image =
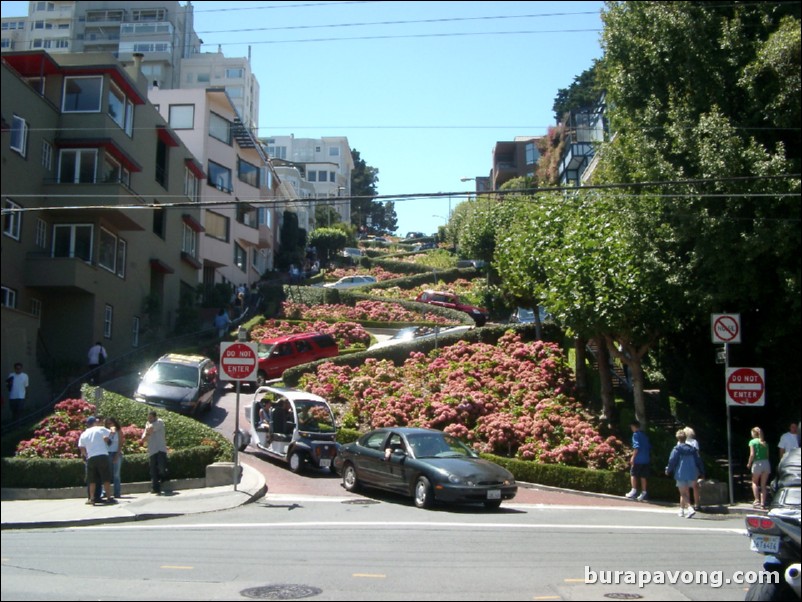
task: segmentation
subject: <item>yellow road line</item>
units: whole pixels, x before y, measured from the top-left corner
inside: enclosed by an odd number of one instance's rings
[[[371,578],[382,579],[386,578],[386,574],[378,574],[358,573],[354,573],[351,577],[358,578]]]
[[[564,582],[567,583],[585,583],[585,579],[583,578],[579,579],[564,579]]]
[[[163,569],[176,570],[194,570],[194,566],[190,566],[168,565],[163,565],[159,568]]]

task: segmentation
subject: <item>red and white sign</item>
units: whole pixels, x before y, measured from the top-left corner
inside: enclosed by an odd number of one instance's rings
[[[726,383],[727,405],[732,406],[765,406],[765,372],[763,368],[728,368],[726,372]]]
[[[711,320],[712,330],[712,342],[724,344],[731,343],[741,343],[740,314],[712,314]]]
[[[224,381],[252,381],[256,380],[258,364],[257,347],[256,343],[248,343],[236,342],[234,343],[221,343],[220,350],[220,363],[221,373],[220,378]]]

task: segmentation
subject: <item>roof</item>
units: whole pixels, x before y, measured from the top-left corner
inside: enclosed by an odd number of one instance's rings
[[[325,399],[319,396],[302,390],[283,387],[263,386],[257,389],[254,395],[254,400],[255,400],[268,391],[285,397],[292,402],[305,400],[310,401],[318,401],[328,403]]]
[[[189,365],[196,365],[206,361],[211,361],[208,357],[197,355],[177,354],[169,353],[159,358],[158,362],[167,361],[174,363],[179,363]]]
[[[305,333],[301,333],[288,335],[285,335],[278,337],[262,339],[259,343],[278,343],[293,342],[293,341],[306,339],[318,336],[331,336],[318,332],[309,332]]]

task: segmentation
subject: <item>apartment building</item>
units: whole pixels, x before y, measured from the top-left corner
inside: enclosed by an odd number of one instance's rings
[[[498,190],[505,182],[520,177],[534,177],[536,166],[540,156],[537,146],[537,141],[542,137],[520,136],[511,141],[501,141],[496,143],[493,152],[492,160],[493,164],[490,176],[492,190]]]
[[[147,99],[147,82],[135,63],[127,71],[112,55],[91,53],[51,55],[42,51],[3,54],[2,59],[2,129],[0,185],[3,207],[2,266],[2,353],[0,368],[9,372],[14,361],[23,361],[29,369],[56,361],[85,368],[88,347],[101,340],[113,358],[172,331],[182,294],[194,294],[202,273],[199,249],[202,213],[194,204],[204,169]]]
[[[201,220],[203,231],[202,257],[203,283],[208,289],[219,283],[251,284],[259,280],[265,271],[273,268],[273,245],[272,232],[275,221],[274,208],[270,201],[276,197],[279,183],[260,144],[240,120],[236,105],[225,88],[212,87],[204,89],[150,89],[149,97],[164,118],[202,165],[205,175],[197,194],[204,207]]]

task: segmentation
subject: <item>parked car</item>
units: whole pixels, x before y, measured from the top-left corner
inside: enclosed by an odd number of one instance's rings
[[[207,357],[196,355],[166,354],[153,363],[143,376],[134,394],[134,400],[156,407],[189,415],[210,409],[213,403],[218,377],[217,367],[213,361]]]
[[[497,509],[503,500],[512,500],[518,491],[513,475],[502,467],[481,458],[471,449],[457,439],[437,430],[417,428],[383,428],[366,433],[355,442],[341,446],[334,465],[342,476],[344,489],[351,492],[364,485],[394,492],[412,497],[417,508],[429,508],[437,501],[452,503],[482,503],[488,509]]]
[[[456,294],[448,292],[426,290],[417,296],[416,301],[462,311],[469,314],[474,320],[477,326],[482,326],[486,323],[488,316],[488,312],[486,309],[477,307],[462,303]]]
[[[237,443],[239,450],[244,451],[249,444],[276,459],[286,462],[293,473],[301,472],[306,465],[333,470],[333,461],[338,452],[339,446],[335,441],[336,429],[333,413],[325,399],[303,391],[285,388],[264,386],[257,389],[252,402],[245,407],[245,418],[249,425],[248,433],[240,432]]]
[[[469,268],[480,269],[486,266],[486,261],[477,259],[463,259],[457,261],[456,266],[458,268]]]
[[[356,275],[352,276],[347,276],[340,279],[336,282],[323,284],[324,287],[330,288],[343,289],[374,284],[378,281],[375,277],[368,275]]]
[[[470,330],[470,326],[462,326],[442,328],[427,326],[414,326],[400,329],[395,335],[370,347],[373,350],[415,340],[415,341],[429,339],[457,332],[464,332]]]
[[[345,247],[341,253],[343,257],[350,259],[352,263],[357,263],[365,255],[361,249],[353,247]]]
[[[313,332],[307,333],[281,336],[276,338],[265,339],[259,342],[257,348],[258,361],[257,380],[257,386],[262,386],[270,379],[280,378],[284,371],[288,368],[322,359],[339,355],[339,350],[336,342],[331,335]]]
[[[533,323],[535,320],[535,316],[534,309],[519,307],[510,315],[509,322],[512,323]],[[553,317],[542,307],[538,305],[538,313],[541,323],[545,322],[547,320]]]

